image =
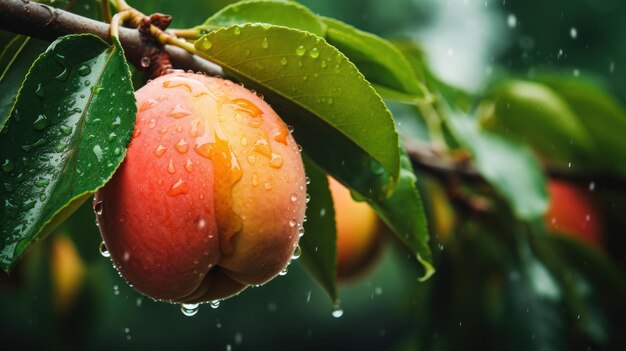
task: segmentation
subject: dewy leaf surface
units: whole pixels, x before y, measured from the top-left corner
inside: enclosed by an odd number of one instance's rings
[[[74,35],[60,38],[51,44],[32,66],[20,90],[9,119],[0,133],[0,260],[0,266],[5,270],[10,269],[33,242],[46,235],[90,195],[108,181],[123,159],[133,128],[136,110],[129,69],[118,41],[112,47],[93,35]]]
[[[4,123],[9,115],[22,82],[30,67],[34,61],[47,47],[47,43],[21,35],[16,35],[2,32],[3,40],[6,35],[7,42],[0,50],[0,128]]]
[[[298,29],[309,32],[318,36],[323,37],[325,33],[325,27],[315,14],[305,7],[294,2],[287,1],[265,0],[251,0],[238,2],[225,7],[206,20],[204,25],[210,28],[221,27],[225,27],[237,24],[242,25],[248,23],[262,23]]]

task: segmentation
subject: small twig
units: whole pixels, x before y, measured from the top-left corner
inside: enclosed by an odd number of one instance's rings
[[[109,0],[102,0],[101,3],[102,4],[103,18],[105,23],[111,23],[111,16]]]
[[[127,10],[122,10],[122,11],[115,14],[112,18],[110,28],[110,33],[111,37],[114,37],[119,38],[119,29],[123,23],[125,21],[131,18],[131,12]]]

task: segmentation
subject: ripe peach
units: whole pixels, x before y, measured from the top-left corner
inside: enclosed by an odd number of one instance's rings
[[[546,223],[553,232],[566,235],[596,246],[601,246],[602,236],[602,232],[600,215],[596,210],[593,200],[588,192],[576,185],[564,181],[552,180],[549,183],[550,205],[545,217]]]
[[[134,134],[125,160],[113,177],[97,194],[94,205],[103,238],[115,265],[130,284],[139,291],[154,298],[175,302],[190,303],[220,299],[236,294],[248,286],[266,283],[286,267],[298,242],[298,230],[304,217],[306,192],[304,168],[299,150],[286,125],[267,103],[250,91],[227,80],[188,73],[172,73],[153,80],[136,92],[138,110]]]
[[[349,190],[333,178],[329,177],[329,184],[334,206],[337,231],[337,276],[340,281],[347,281],[359,276],[372,266],[381,250],[383,242],[382,225],[375,212],[365,202],[358,202],[353,199]]]

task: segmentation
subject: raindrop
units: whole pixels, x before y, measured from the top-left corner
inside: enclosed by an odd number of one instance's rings
[[[115,148],[114,151],[114,156],[120,156],[121,152],[122,151],[118,148]]]
[[[186,316],[189,317],[193,316],[197,314],[199,310],[199,304],[186,304],[182,303],[180,308],[182,313]]]
[[[162,145],[158,145],[157,149],[154,152],[154,154],[158,157],[162,156],[166,151],[167,149],[166,147]]]
[[[14,164],[12,160],[11,159],[7,159],[2,163],[1,168],[4,173],[9,173],[13,171],[14,169]]]
[[[241,29],[239,27],[235,27],[234,29],[234,33],[235,35],[239,35],[241,33]]]
[[[290,197],[291,201],[294,202],[297,200],[297,195],[296,193],[292,193]]]
[[[87,65],[81,65],[78,70],[78,74],[81,76],[85,76],[91,73],[91,70],[89,66]]]
[[[311,58],[315,59],[319,57],[319,52],[318,48],[314,47],[309,53],[309,54]]]
[[[92,83],[88,80],[86,80],[84,83],[85,86],[88,86]]]
[[[118,285],[114,285],[113,287],[114,295],[119,295],[119,287]]]
[[[102,150],[100,146],[101,145],[95,145],[92,150],[96,157],[99,163],[101,161],[103,154]]]
[[[181,138],[175,146],[175,148],[178,152],[182,154],[187,152],[189,147],[189,144],[184,140],[186,139]]]
[[[99,251],[102,256],[106,258],[108,258],[110,257],[110,253],[104,241],[100,243],[99,247]]]
[[[297,221],[295,219],[291,219],[289,222],[290,227],[295,227],[297,225]]]
[[[590,182],[589,187],[589,191],[594,191],[595,189],[595,182]]]
[[[46,129],[49,124],[49,120],[44,114],[40,114],[37,118],[33,123],[33,128],[36,130],[41,131],[45,129]]]
[[[333,308],[332,315],[334,318],[339,318],[343,316],[344,312],[341,308],[339,304],[335,304]]]
[[[212,48],[213,44],[212,42],[207,39],[206,39],[201,42],[201,46],[203,50],[210,50]]]
[[[141,67],[146,68],[148,68],[150,66],[151,62],[150,58],[146,56],[143,56],[140,61],[140,63]]]
[[[44,178],[45,179],[40,179],[34,182],[34,184],[38,187],[46,187],[50,182],[49,180]]]
[[[285,276],[288,272],[288,270],[286,266],[282,271],[279,272],[280,277],[281,276]]]
[[[305,183],[308,185],[309,185],[311,181],[310,177],[307,176],[305,179]]]
[[[293,253],[291,257],[294,260],[296,260],[301,256],[302,252],[301,247],[298,245],[296,245],[296,246]]]
[[[215,309],[219,308],[220,304],[220,301],[218,300],[214,300],[210,302],[210,304],[211,308]]]
[[[64,135],[69,136],[72,132],[72,127],[70,127],[64,124],[63,124],[59,126],[59,127],[61,131]]]
[[[507,18],[507,23],[510,28],[515,28],[517,24],[517,19],[515,15],[511,14],[509,14]]]
[[[55,78],[56,79],[60,81],[64,81],[68,78],[69,74],[69,70],[67,68],[63,68],[63,71],[58,74]]]
[[[305,230],[303,226],[300,226],[298,230],[298,236],[300,237],[304,236]]]
[[[306,203],[309,203],[311,198],[310,194],[307,193],[306,196]]]
[[[97,214],[95,215],[101,216],[103,212],[103,201],[98,201],[94,203],[94,212]]]
[[[44,92],[43,87],[41,83],[38,83],[36,88],[35,93],[38,97],[43,98],[44,96]]]
[[[288,125],[287,128],[290,133],[293,133],[295,129],[292,125]]]
[[[306,51],[305,47],[301,45],[302,46],[300,46],[296,49],[296,53],[298,56],[302,56],[304,55]]]
[[[570,29],[570,35],[572,39],[576,39],[578,34],[577,31],[578,30],[574,27],[573,27],[571,28]]]
[[[261,45],[262,45],[262,48],[266,49],[270,46],[269,45],[267,38],[264,38]]]
[[[286,66],[288,62],[286,57],[281,58],[281,62],[280,60],[281,65]]]

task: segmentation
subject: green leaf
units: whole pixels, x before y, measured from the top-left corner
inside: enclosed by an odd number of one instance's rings
[[[34,61],[47,47],[46,43],[25,36],[12,34],[6,38],[9,40],[0,52],[0,93],[0,126],[2,126],[8,117],[22,82],[31,65]]]
[[[435,271],[432,262],[430,247],[428,246],[429,236],[427,221],[420,195],[416,187],[416,183],[417,179],[413,171],[410,159],[406,153],[402,148],[401,161],[401,168],[400,177],[396,189],[390,197],[375,199],[365,198],[370,205],[393,231],[403,243],[415,253],[417,259],[423,266],[424,272],[420,280],[425,282]]]
[[[250,24],[242,26],[233,26],[211,32],[196,42],[196,47],[209,59],[223,67],[227,73],[263,94],[285,121],[295,127],[295,137],[313,161],[336,178],[364,195],[389,194],[399,174],[399,160],[398,137],[390,113],[379,96],[347,58],[319,37],[303,31],[274,26]],[[381,172],[390,174],[387,184],[381,184]],[[380,172],[376,173],[371,170],[380,168]]]
[[[248,23],[263,23],[293,28],[309,32],[318,36],[323,37],[325,33],[325,27],[315,14],[305,7],[294,2],[275,0],[249,0],[235,3],[225,7],[206,20],[204,25],[210,28],[223,27],[237,24],[242,25]]]
[[[599,165],[608,171],[618,172],[626,176],[626,163],[615,161],[626,159],[626,140],[623,136],[626,132],[626,110],[615,98],[595,84],[583,79],[574,79],[561,76],[547,76],[539,79],[556,91],[569,105],[576,114],[580,123],[591,137],[597,148],[596,152],[588,162],[594,165]]]
[[[351,26],[331,18],[322,18],[327,27],[326,38],[329,44],[333,45],[349,58],[358,68],[370,82],[383,87],[390,91],[394,91],[423,98],[427,95],[424,85],[418,80],[415,71],[404,55],[391,43],[375,35],[361,31]],[[389,99],[394,97],[390,94]]]
[[[502,135],[528,144],[551,163],[563,167],[590,154],[592,149],[592,142],[583,125],[569,106],[556,92],[543,84],[523,81],[509,81],[498,86],[489,94],[489,98],[481,104],[480,113],[480,123],[482,127],[496,132]]]
[[[302,253],[299,261],[305,268],[321,285],[329,295],[333,303],[337,303],[338,296],[336,282],[337,256],[335,214],[327,176],[319,167],[306,157],[304,157],[306,172],[310,182],[307,188],[307,193],[314,194],[307,206],[307,220],[304,225],[305,235],[299,240]]]
[[[0,224],[0,266],[5,270],[9,270],[32,243],[46,236],[90,195],[108,181],[125,156],[125,150],[131,136],[136,110],[129,69],[118,41],[112,47],[93,35],[74,35],[59,38],[35,61],[20,90],[10,117],[0,133]]]
[[[508,140],[489,132],[480,130],[475,120],[462,113],[452,111],[447,122],[456,139],[472,153],[475,166],[485,179],[507,200],[516,216],[521,219],[529,220],[541,217],[547,209],[548,199],[544,177],[538,162],[531,152],[524,146]]]

